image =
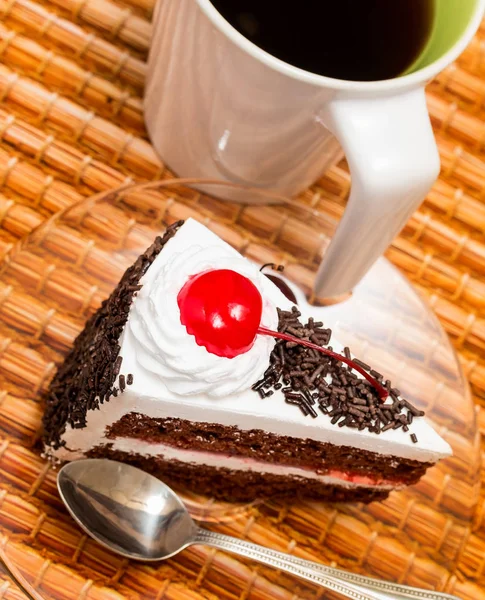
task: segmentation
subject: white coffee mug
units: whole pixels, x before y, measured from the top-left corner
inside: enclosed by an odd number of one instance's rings
[[[350,291],[385,250],[427,194],[439,172],[439,158],[426,107],[424,85],[460,54],[479,26],[485,7],[485,0],[436,0],[435,20],[429,42],[410,74],[384,81],[358,82],[334,79],[310,73],[277,59],[250,42],[225,20],[208,0],[159,0],[155,10],[145,98],[146,123],[153,145],[167,165],[178,175],[222,179],[270,190],[292,197],[316,181],[344,152],[350,167],[352,186],[347,208],[321,264],[315,283],[315,293],[321,297],[336,296]]]

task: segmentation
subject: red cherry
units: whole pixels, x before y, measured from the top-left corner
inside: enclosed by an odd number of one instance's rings
[[[248,351],[254,343],[261,320],[262,312],[262,300],[260,292],[250,280],[237,272],[227,269],[220,269],[201,273],[190,278],[179,292],[177,299],[182,323],[190,334],[194,335],[198,345],[203,346],[210,352],[221,357],[232,358]]]

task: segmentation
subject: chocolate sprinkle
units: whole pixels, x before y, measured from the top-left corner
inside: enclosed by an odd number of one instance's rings
[[[353,359],[354,363],[355,363],[364,369],[364,370],[369,371],[371,370],[371,367],[367,364],[360,360],[356,358]]]
[[[87,322],[84,329],[76,339],[72,348],[59,368],[48,390],[43,421],[44,432],[43,437],[45,444],[55,449],[64,444],[61,439],[67,424],[75,428],[82,428],[86,426],[86,415],[89,410],[97,409],[101,404],[125,389],[125,383],[132,385],[134,376],[127,375],[126,383],[123,375],[119,376],[119,390],[113,386],[122,366],[122,358],[119,354],[120,350],[119,339],[127,319],[133,298],[140,288],[139,282],[166,243],[173,237],[184,221],[179,221],[168,227],[163,237],[157,237],[154,242],[125,273],[120,282],[109,298],[103,302],[100,308]]]
[[[362,430],[366,429],[377,435],[388,430],[402,428],[407,431],[415,418],[424,414],[408,401],[399,397],[397,388],[391,388],[390,381],[385,382],[392,398],[383,403],[374,387],[354,372],[351,367],[332,357],[292,342],[277,340],[270,357],[270,365],[261,379],[252,386],[253,390],[258,391],[261,397],[267,397],[268,393],[281,388],[281,381],[286,385],[281,389],[286,403],[298,406],[304,415],[315,418],[319,415],[313,406],[318,405],[319,412],[331,419],[331,424]],[[330,343],[331,329],[323,329],[323,323],[310,320],[304,325],[299,321],[300,313],[295,305],[290,312],[278,309],[278,332],[287,332],[299,338],[314,340],[323,345]],[[352,358],[353,361],[377,378],[383,381],[383,376],[368,365],[358,359]],[[344,347],[344,353],[347,358],[351,358],[350,348]]]

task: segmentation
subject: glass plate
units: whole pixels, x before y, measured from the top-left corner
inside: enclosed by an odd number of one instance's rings
[[[56,472],[42,457],[39,438],[43,394],[58,364],[87,320],[116,285],[123,272],[167,225],[190,216],[200,220],[250,259],[260,264],[271,262],[285,265],[284,276],[302,304],[311,300],[313,315],[334,329],[335,336],[351,347],[354,353],[391,379],[407,398],[424,410],[441,435],[451,444],[455,455],[429,470],[417,485],[392,495],[386,501],[367,505],[340,505],[278,499],[246,505],[225,503],[179,490],[194,517],[215,529],[304,557],[383,578],[454,593],[466,599],[483,598],[483,593],[462,576],[475,568],[482,546],[473,537],[473,519],[479,495],[480,449],[472,400],[451,346],[429,307],[418,297],[412,287],[386,259],[380,259],[350,297],[337,304],[325,306],[310,294],[312,279],[335,223],[309,207],[265,194],[262,200],[283,205],[248,207],[215,199],[207,194],[215,184],[203,186],[204,192],[191,188],[193,180],[176,180],[129,187],[88,199],[51,218],[11,250],[1,268],[0,299],[0,531],[2,538],[0,557],[35,597],[92,599],[151,598],[201,599],[206,598],[322,598],[310,584],[203,547],[192,548],[160,566],[131,563],[106,551],[84,535],[65,512],[56,490]],[[226,193],[234,199],[234,188]]]

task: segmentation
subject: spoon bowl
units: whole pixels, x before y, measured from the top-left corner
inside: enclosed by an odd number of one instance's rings
[[[161,481],[139,469],[127,464],[103,459],[84,459],[66,464],[60,471],[58,477],[58,486],[61,497],[71,515],[84,531],[104,546],[126,557],[139,560],[152,561],[169,558],[192,543],[195,538],[197,528],[184,505],[175,493]]]
[[[242,540],[200,528],[194,523],[186,508],[173,490],[157,478],[137,468],[127,464],[105,459],[84,459],[65,464],[58,473],[58,488],[62,499],[73,518],[87,534],[109,549],[125,557],[137,560],[150,561],[166,559],[193,544],[203,544],[231,552],[287,572],[312,583],[318,584],[343,596],[357,600],[459,600],[454,596],[410,587],[374,579],[332,568],[276,551]]]

